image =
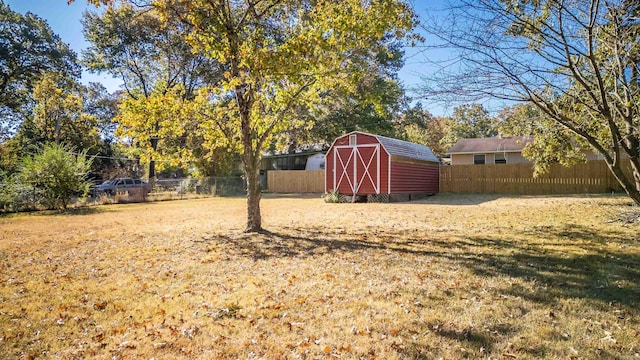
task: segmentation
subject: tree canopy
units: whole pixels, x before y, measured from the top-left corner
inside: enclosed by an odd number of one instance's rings
[[[402,1],[382,0],[363,3],[358,0],[349,0],[338,3],[329,1],[302,1],[284,0],[267,2],[259,1],[202,1],[160,0],[153,3],[167,18],[178,18],[189,25],[187,40],[196,50],[220,63],[225,72],[221,80],[201,93],[194,103],[203,117],[208,143],[236,149],[240,152],[247,182],[247,231],[262,231],[258,174],[262,153],[272,141],[274,136],[295,128],[310,126],[308,122],[295,116],[297,108],[312,108],[328,90],[353,91],[368,69],[364,55],[371,45],[388,36],[401,40],[412,27],[414,19],[410,6]]]
[[[566,166],[571,166],[587,160],[586,153],[589,149],[588,144],[575,138],[570,131],[548,117],[538,108],[531,104],[520,104],[503,109],[497,117],[499,130],[503,134],[507,136],[533,136],[533,141],[527,144],[523,150],[523,156],[534,161],[534,176],[548,172],[551,165],[557,163]]]
[[[444,148],[448,149],[454,145],[457,141],[463,138],[474,138],[489,137],[498,135],[497,122],[481,104],[465,104],[454,108],[453,115],[446,124],[446,131],[444,136],[440,141]]]
[[[22,133],[18,135],[40,144],[54,142],[59,144],[63,143],[74,148],[87,150],[95,148],[99,139],[98,126],[96,118],[84,112],[83,99],[77,90],[73,88],[66,88],[60,85],[59,78],[52,74],[45,74],[35,86],[33,96],[35,103],[32,115],[21,128],[21,132],[31,132],[27,138]]]
[[[397,78],[397,73],[404,63],[403,56],[402,43],[387,36],[378,40],[378,43],[369,44],[369,49],[363,49],[360,55],[362,64],[368,68],[363,74],[353,89],[343,89],[338,87],[334,89],[327,89],[321,96],[321,102],[310,109],[298,109],[310,111],[306,113],[299,111],[297,116],[313,123],[313,127],[296,129],[287,133],[283,140],[291,149],[301,144],[312,144],[323,143],[328,146],[335,138],[351,131],[361,131],[394,137],[399,135],[396,119],[406,107],[408,101]]]
[[[435,117],[427,111],[423,109],[421,103],[418,103],[412,107],[405,109],[396,121],[397,133],[397,137],[402,138],[408,141],[428,146],[436,156],[441,157],[447,153],[448,147],[442,141],[448,133],[450,129],[451,119],[443,117]]]
[[[75,77],[79,76],[79,67],[76,61],[76,54],[55,34],[44,20],[31,13],[23,15],[12,11],[9,6],[0,1],[0,120],[0,140],[14,132],[23,118],[20,113],[29,103],[34,85],[45,72],[55,72],[66,76]]]
[[[143,161],[149,163],[149,178],[155,178],[155,159],[162,159],[164,164],[182,165],[181,160],[202,142],[190,142],[196,131],[187,118],[177,118],[176,107],[180,101],[194,98],[198,89],[214,81],[221,73],[215,61],[199,54],[184,40],[188,27],[177,19],[164,19],[152,5],[140,7],[125,3],[120,6],[107,8],[103,13],[86,13],[83,20],[84,33],[91,45],[83,54],[83,61],[92,71],[107,72],[121,79],[125,89],[116,120],[119,126],[118,134],[131,140],[133,145],[143,150],[140,154]]]
[[[114,15],[132,3],[145,11],[124,22],[115,17],[119,28],[141,20],[149,13],[160,13],[162,31],[175,31],[194,54],[200,55],[218,66],[222,76],[211,80],[197,92],[195,97],[184,96],[180,108],[195,120],[209,149],[224,148],[240,153],[247,184],[247,232],[262,231],[258,174],[262,154],[278,137],[296,130],[311,127],[314,117],[299,114],[312,114],[314,106],[331,93],[350,98],[359,85],[367,84],[366,75],[371,73],[372,55],[393,54],[393,45],[407,36],[415,24],[415,18],[410,5],[401,0],[379,0],[373,1],[347,0],[342,2],[306,0],[242,1],[220,0],[156,0],[140,1],[86,0],[94,4],[107,4]],[[107,17],[98,18],[89,16],[85,25],[92,43],[97,44],[87,55],[87,61],[93,68],[118,72],[124,80],[131,79],[131,83],[148,98],[152,98],[144,71],[154,67],[134,65],[146,54],[153,54],[155,49],[142,50],[137,48],[146,38],[128,43],[117,40],[112,31],[103,33]],[[375,76],[368,82],[379,89],[394,89],[395,85],[383,77]],[[151,139],[158,138],[159,121],[150,125]],[[145,108],[129,102],[129,108]],[[132,52],[118,51],[123,46]],[[172,86],[165,86],[167,96]],[[131,98],[137,98],[134,92],[130,91]],[[107,45],[97,45],[107,39]],[[377,95],[384,95],[384,91],[377,91]],[[131,58],[131,52],[140,54]],[[134,31],[131,36],[140,35]],[[382,108],[375,111],[382,114]]]

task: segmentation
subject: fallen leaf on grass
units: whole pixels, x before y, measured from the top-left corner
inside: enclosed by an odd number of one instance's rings
[[[227,307],[219,309],[219,310],[212,314],[213,319],[232,318],[236,318],[240,316],[239,312],[242,308],[236,303],[231,303],[233,304],[228,304]]]
[[[301,354],[307,351],[308,347],[309,349],[311,345],[311,342],[307,339],[304,340],[296,344],[297,350],[296,348],[296,353]]]
[[[124,341],[117,346],[120,348],[130,349],[134,349],[138,346],[134,343],[132,343],[128,341]]]
[[[608,342],[616,343],[617,342],[615,338],[611,336],[612,334],[611,332],[607,331],[605,331],[605,337],[604,337],[599,340],[603,342],[609,341]]]
[[[201,262],[205,264],[212,263],[216,262],[218,258],[218,256],[213,256],[209,255],[204,257],[201,259]]]
[[[196,335],[198,334],[200,329],[199,328],[199,327],[194,325],[187,328],[182,329],[182,335],[190,339],[191,339]]]
[[[107,300],[102,302],[98,302],[93,304],[94,309],[99,310],[104,310],[108,304]]]

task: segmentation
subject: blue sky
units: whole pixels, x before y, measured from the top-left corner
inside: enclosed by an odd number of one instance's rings
[[[12,10],[21,13],[32,12],[47,21],[52,30],[80,56],[82,51],[89,45],[82,35],[82,27],[81,20],[83,12],[87,10],[97,10],[93,5],[87,5],[86,0],[76,0],[68,6],[66,0],[3,0]],[[426,52],[420,47],[412,48],[405,48],[406,54],[405,65],[399,74],[400,79],[411,96],[415,94],[411,91],[421,84],[420,74],[428,70],[425,59],[432,58],[435,54]],[[82,80],[85,84],[90,81],[102,83],[110,91],[116,91],[122,82],[106,74],[93,74],[84,70]],[[443,0],[430,1],[418,0],[410,1],[418,14],[423,15],[442,7]],[[430,104],[423,107],[435,115],[447,115],[451,112],[445,108]]]
[[[87,4],[85,0],[77,0],[69,6],[65,0],[3,0],[14,11],[21,13],[32,12],[47,21],[52,30],[80,56],[82,50],[86,48],[88,44],[84,38],[82,32],[82,25],[80,20],[84,11],[88,9],[91,10],[96,8]],[[102,83],[110,91],[114,91],[118,89],[121,82],[107,74],[92,74],[85,70],[83,71],[82,82],[87,84],[89,81]]]

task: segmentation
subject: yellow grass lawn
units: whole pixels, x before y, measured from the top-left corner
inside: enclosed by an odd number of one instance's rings
[[[246,202],[240,198],[217,198],[154,203],[101,206],[68,213],[36,213],[0,217],[0,358],[75,358],[314,359],[406,359],[459,358],[524,359],[535,358],[572,359],[611,358],[640,359],[640,227],[608,221],[631,203],[624,197],[508,197],[441,194],[419,202],[388,204],[324,204],[320,198],[268,197],[262,201],[264,227],[272,233],[248,235],[240,233],[245,224]]]

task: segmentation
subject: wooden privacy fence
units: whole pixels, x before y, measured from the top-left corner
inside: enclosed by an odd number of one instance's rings
[[[622,191],[617,181],[610,172],[604,161],[591,161],[566,168],[558,164],[551,166],[550,172],[533,178],[533,164],[497,164],[440,166],[440,192],[538,195],[598,193],[607,193],[613,191]],[[325,170],[292,170],[288,171],[268,171],[268,192],[283,193],[323,193],[325,182]],[[630,167],[628,161],[623,164],[626,174],[631,174]]]
[[[325,170],[281,170],[279,171],[268,171],[267,178],[268,191],[278,193],[323,193],[325,184]]]
[[[440,192],[465,193],[520,194],[526,195],[543,194],[569,194],[592,193],[604,193],[622,190],[604,161],[591,161],[570,167],[564,167],[558,164],[552,165],[549,173],[533,178],[533,164],[458,165],[454,166],[440,166]]]

